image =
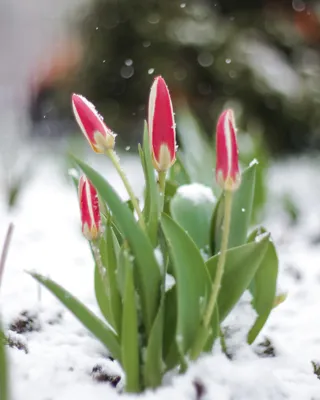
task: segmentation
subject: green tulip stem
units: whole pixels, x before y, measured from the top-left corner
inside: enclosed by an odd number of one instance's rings
[[[208,339],[211,330],[210,325],[215,306],[217,302],[219,292],[223,275],[229,236],[230,224],[231,219],[232,191],[225,191],[224,206],[224,217],[222,229],[223,230],[222,237],[220,253],[218,261],[217,269],[215,279],[212,285],[212,289],[211,294],[208,305],[201,324],[198,331],[196,339],[192,348],[190,352],[190,359],[195,360],[199,357]]]
[[[122,180],[123,183],[126,189],[131,201],[134,208],[138,216],[140,226],[145,230],[145,224],[142,212],[140,208],[137,200],[130,184],[120,164],[118,156],[116,154],[113,149],[106,150],[106,154],[109,158],[113,164]]]
[[[165,193],[166,177],[166,171],[160,171],[158,174],[159,187],[160,201],[160,210],[162,213],[164,206]]]
[[[204,316],[204,327],[208,328],[212,317],[215,305],[216,305],[224,271],[225,262],[226,258],[226,253],[228,248],[228,244],[230,228],[231,217],[232,209],[232,191],[226,190],[224,200],[224,216],[222,230],[223,230],[221,244],[220,253],[218,261],[217,269],[214,281],[212,285],[212,290],[208,305],[206,312]]]

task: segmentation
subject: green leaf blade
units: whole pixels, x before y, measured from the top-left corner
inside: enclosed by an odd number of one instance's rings
[[[150,148],[148,129],[147,123],[145,122],[144,126],[143,147],[143,151],[141,152],[141,156],[144,160],[144,168],[146,187],[146,195],[145,200],[146,206],[144,212],[145,218],[147,223],[148,231],[149,236],[153,244],[156,244],[160,207],[158,186],[156,180],[155,171],[153,166],[151,153]]]
[[[68,310],[72,312],[74,316],[78,318],[83,325],[98,339],[103,343],[110,352],[114,358],[120,361],[121,359],[121,355],[120,346],[116,334],[83,304],[69,292],[53,281],[52,280],[34,272],[28,272],[32,277],[44,286],[65,305]]]
[[[253,297],[252,304],[258,315],[254,324],[248,334],[248,342],[249,344],[253,343],[256,338],[265,324],[273,308],[276,295],[277,280],[278,274],[278,259],[275,247],[272,241],[269,241],[267,250],[253,279],[252,285],[250,285],[251,293]],[[259,234],[267,232],[262,228],[258,228],[249,236],[249,242],[255,239]]]
[[[267,250],[269,241],[269,237],[267,236],[260,241],[247,244],[227,250],[227,254],[224,273],[218,298],[219,316],[221,322],[222,322],[239,300],[241,296],[249,286]],[[216,271],[219,256],[217,255],[207,260],[206,264],[212,279],[214,279]]]
[[[210,228],[214,207],[216,200],[210,188],[200,184],[193,184],[189,185],[180,186],[177,191],[171,202],[171,216],[189,235],[193,240],[199,249],[205,250],[209,249],[210,239]],[[197,195],[195,198],[195,192]]]
[[[177,298],[176,287],[175,285],[171,288],[165,292],[165,300],[164,305],[165,309],[164,316],[163,346],[163,358],[166,365],[167,370],[171,369],[178,365],[180,356],[177,348],[177,344],[175,340],[177,328]]]
[[[163,373],[164,365],[162,356],[163,346],[163,335],[164,313],[164,302],[162,301],[160,305],[158,313],[148,339],[148,344],[146,350],[146,359],[144,367],[144,382],[147,387],[155,388],[161,385]]]
[[[126,271],[124,300],[123,304],[122,327],[121,343],[122,361],[122,365],[126,374],[126,391],[136,393],[140,391],[140,373],[139,350],[138,323],[137,309],[134,284],[133,271],[133,267],[127,257],[127,262],[125,267]]]
[[[110,302],[109,297],[107,292],[98,266],[95,263],[94,272],[94,287],[96,299],[101,312],[107,322],[114,328],[115,328],[113,318],[110,307]]]
[[[177,301],[177,325],[176,340],[181,353],[185,354],[192,344],[196,336],[198,329],[204,310],[201,310],[201,305],[205,307],[211,287],[210,277],[200,253],[192,240],[182,228],[172,219],[163,213],[161,220],[162,229],[166,238],[170,253],[173,259],[174,273],[176,279]]]
[[[107,224],[106,231],[106,237],[107,259],[107,278],[109,283],[110,293],[110,307],[114,322],[116,331],[120,337],[121,334],[122,305],[117,279],[118,261],[117,263],[118,258],[117,258],[120,251],[120,247],[116,236],[111,226]]]

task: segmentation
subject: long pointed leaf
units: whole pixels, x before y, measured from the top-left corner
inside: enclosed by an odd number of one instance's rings
[[[65,305],[68,310],[72,312],[91,333],[105,345],[115,359],[120,360],[121,354],[118,339],[114,332],[105,324],[83,304],[69,292],[50,279],[34,272],[28,272],[32,277],[43,285]]]
[[[220,321],[224,320],[231,310],[237,303],[244,292],[249,286],[267,250],[269,241],[269,237],[267,236],[260,241],[247,244],[234,248],[228,250],[227,252],[224,275],[223,275],[221,287],[218,298],[219,315]],[[212,279],[215,277],[218,260],[219,256],[217,255],[207,260],[206,264]]]
[[[148,343],[146,350],[146,358],[144,368],[144,382],[147,387],[156,388],[161,384],[163,372],[163,360],[162,356],[163,336],[164,312],[164,302],[162,301],[160,305],[158,313],[153,326],[150,332]]]
[[[178,186],[191,183],[191,180],[186,170],[179,153],[177,153],[176,157],[176,161],[169,171],[169,180],[177,184]]]
[[[104,237],[100,238],[99,248],[94,250],[93,244],[89,242],[91,249],[92,254],[95,261],[94,276],[94,280],[95,296],[101,312],[108,323],[115,329],[115,324],[111,308],[110,301],[110,287],[109,282],[107,278],[107,254],[106,241]],[[99,261],[100,267],[98,264]],[[99,252],[97,255],[97,251]]]
[[[118,267],[117,263],[118,255],[120,251],[120,247],[115,234],[111,226],[107,224],[106,231],[107,260],[107,278],[109,283],[110,291],[110,308],[113,318],[115,325],[116,330],[120,337],[121,329],[122,307],[120,293],[117,280],[117,271]]]
[[[144,213],[145,215],[148,229],[149,237],[154,245],[156,244],[159,215],[160,206],[159,199],[159,193],[156,180],[154,168],[152,163],[152,159],[150,150],[148,128],[145,121],[144,127],[143,146],[143,150],[142,154],[144,158],[144,167],[146,187],[146,202],[148,203]]]
[[[111,315],[110,302],[109,297],[107,292],[98,266],[95,263],[94,272],[94,286],[96,299],[101,312],[104,317],[109,324],[114,328],[115,328],[115,326],[112,314]]]
[[[127,257],[127,262],[125,267],[126,273],[125,291],[124,296],[122,322],[121,351],[122,349],[122,365],[126,374],[126,392],[139,392],[140,390],[139,346],[138,327],[138,321],[133,274],[133,267]]]
[[[210,228],[214,207],[216,200],[210,188],[199,184],[199,187],[194,187],[194,183],[193,185],[188,185],[180,186],[172,200],[170,206],[172,218],[189,234],[199,249],[208,251],[210,242]],[[185,190],[192,191],[192,193],[197,190],[199,192],[196,199],[185,195]]]
[[[249,344],[253,343],[263,327],[268,318],[273,307],[276,294],[277,279],[278,273],[278,259],[275,247],[273,242],[269,241],[268,248],[253,279],[250,289],[253,297],[252,304],[258,315],[256,320],[249,332],[248,337],[248,342]],[[250,235],[248,240],[252,241],[259,235],[267,231],[263,228],[259,228]]]
[[[185,354],[192,344],[195,338],[203,313],[208,297],[211,285],[209,274],[200,253],[195,244],[185,231],[173,220],[165,214],[163,214],[161,220],[162,227],[173,262],[175,279],[176,277],[177,305],[178,310],[177,317],[177,325],[176,340],[181,353]]]
[[[151,328],[158,309],[160,293],[161,277],[159,267],[155,258],[150,240],[141,229],[138,225],[129,209],[121,200],[109,183],[98,173],[85,163],[75,158],[76,162],[91,181],[98,192],[107,204],[122,233],[127,240],[134,255],[136,264],[138,269],[138,274],[139,290],[142,304],[143,318],[146,326],[147,334]]]

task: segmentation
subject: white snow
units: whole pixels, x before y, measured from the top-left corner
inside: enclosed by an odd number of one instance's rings
[[[160,246],[158,246],[158,247],[154,249],[154,254],[157,262],[160,269],[160,271],[163,275],[164,268],[164,265],[163,254],[162,254]]]
[[[268,204],[268,212],[264,225],[270,229],[278,249],[280,264],[279,285],[288,295],[287,300],[274,310],[267,324],[254,345],[250,347],[241,341],[255,316],[246,293],[242,301],[224,323],[232,334],[230,338],[226,338],[228,350],[232,350],[234,357],[231,361],[222,353],[219,346],[215,346],[213,354],[205,356],[191,366],[185,375],[166,377],[166,386],[140,396],[147,400],[193,400],[197,399],[194,382],[204,386],[205,394],[202,399],[233,400],[320,400],[320,381],[313,373],[311,361],[320,362],[320,320],[319,315],[320,293],[320,247],[318,243],[320,234],[320,199],[319,160],[296,159],[272,167],[270,173],[272,198]],[[91,373],[94,366],[99,365],[111,375],[122,375],[119,365],[107,358],[108,353],[52,295],[42,288],[39,301],[38,285],[23,270],[35,270],[43,274],[47,274],[68,289],[95,312],[99,314],[93,291],[93,265],[88,245],[81,235],[76,193],[70,183],[69,187],[53,159],[40,164],[37,173],[25,192],[21,204],[13,214],[7,215],[5,208],[1,205],[0,242],[4,237],[8,223],[12,220],[16,225],[0,292],[0,304],[6,328],[23,310],[39,311],[40,331],[17,335],[27,347],[28,353],[12,348],[8,350],[10,361],[11,379],[13,394],[12,400],[88,400],[115,400],[120,399],[118,391],[105,383],[98,383],[92,379]],[[279,199],[283,193],[291,193],[301,213],[297,225],[292,225],[281,207]],[[141,194],[142,173],[135,159],[129,157],[124,160],[124,168],[137,189],[137,195]],[[115,186],[121,196],[125,197],[124,189],[109,162],[105,166],[99,157],[100,170]],[[211,190],[197,185],[179,190],[197,201],[205,196],[212,199]],[[268,337],[276,353],[276,357],[261,357],[257,355],[260,343]],[[134,399],[139,396],[120,395],[125,399]]]
[[[249,167],[253,166],[254,165],[258,165],[259,163],[257,159],[255,158],[249,163]]]
[[[191,184],[183,185],[178,188],[177,192],[181,197],[186,198],[190,200],[195,204],[208,203],[214,204],[216,201],[216,199],[213,193],[211,188],[206,186],[199,183],[193,183]]]

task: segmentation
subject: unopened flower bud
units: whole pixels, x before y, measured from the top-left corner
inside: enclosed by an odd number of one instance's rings
[[[101,229],[101,219],[99,207],[99,202],[96,190],[92,184],[86,176],[82,175],[79,181],[79,186],[78,191],[79,197],[82,228],[83,235],[90,241],[98,239]]]
[[[239,169],[238,152],[236,133],[233,111],[230,108],[221,114],[217,123],[216,142],[216,179],[218,184],[225,190],[234,191],[240,186],[241,181],[241,177]]]
[[[88,141],[93,150],[97,153],[104,153],[108,150],[113,149],[115,144],[115,134],[104,123],[102,118],[97,111],[92,103],[89,102],[86,98],[82,96],[77,94],[72,94],[72,104],[73,110],[76,120],[84,135]]]
[[[175,161],[176,155],[176,137],[174,117],[172,104],[168,88],[164,80],[161,76],[155,78],[150,91],[148,110],[148,123],[150,142],[150,148],[152,153],[153,163],[156,170],[160,172],[166,171],[172,166]]]

